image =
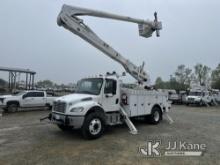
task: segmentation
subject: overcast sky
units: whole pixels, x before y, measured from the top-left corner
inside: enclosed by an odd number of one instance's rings
[[[153,82],[158,75],[166,80],[175,70],[179,64],[184,64],[192,68],[196,63],[202,63],[214,68],[220,63],[220,22],[219,18],[220,14],[220,0],[214,0],[137,0],[123,0],[125,1],[113,0],[109,1],[103,0],[1,0],[0,11],[0,66],[24,68],[28,68],[37,71],[37,80],[50,79],[58,83],[64,83],[75,82],[80,78],[101,73],[114,70],[120,72],[124,71],[121,65],[112,60],[90,45],[77,36],[62,28],[57,26],[56,21],[57,16],[61,8],[64,3],[69,5],[90,8],[138,18],[149,19],[153,19],[154,10],[158,12],[158,18],[163,22],[163,29],[159,38],[154,36],[147,39],[138,36],[138,28],[136,24],[90,17],[85,17],[85,23],[89,25],[98,35],[136,65],[140,65],[144,60],[146,63],[145,69],[150,75]],[[0,77],[7,78],[5,73],[0,72]]]

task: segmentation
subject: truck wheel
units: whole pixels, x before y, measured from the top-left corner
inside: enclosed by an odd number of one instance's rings
[[[103,113],[97,112],[93,112],[95,113],[91,113],[87,116],[86,117],[84,121],[83,125],[81,129],[83,137],[86,139],[95,139],[100,137],[104,133],[105,127],[105,118]]]
[[[12,103],[10,104],[9,104],[7,108],[8,112],[16,112],[18,109],[18,104]]]
[[[64,131],[72,130],[72,127],[59,124],[57,125],[59,129],[60,128],[63,132]]]
[[[203,106],[203,102],[202,99],[199,103],[199,106]]]
[[[160,108],[158,107],[153,107],[150,117],[150,123],[155,125],[159,123],[162,119],[162,113]]]
[[[47,105],[46,106],[47,110],[52,110],[52,106],[49,104]]]

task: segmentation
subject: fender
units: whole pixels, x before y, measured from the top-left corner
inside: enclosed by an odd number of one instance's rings
[[[20,102],[17,100],[9,100],[6,102],[6,106],[7,106],[11,104],[18,104],[16,105],[20,106]]]
[[[151,114],[154,107],[156,107],[160,108],[162,115],[163,113],[163,108],[158,104],[154,104],[151,109]]]

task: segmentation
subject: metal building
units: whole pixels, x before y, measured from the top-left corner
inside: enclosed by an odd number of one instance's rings
[[[29,89],[33,89],[34,87],[34,80],[36,72],[29,69],[12,68],[6,67],[0,67],[0,71],[8,72],[9,73],[8,80],[8,87],[10,91],[15,91],[17,87],[17,80],[18,74],[25,74],[26,78],[25,84],[25,88],[28,90]]]

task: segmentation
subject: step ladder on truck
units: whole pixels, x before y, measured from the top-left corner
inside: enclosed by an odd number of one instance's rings
[[[80,129],[84,138],[91,139],[99,138],[104,132],[107,125],[127,124],[132,134],[137,134],[137,129],[129,118],[138,117],[142,117],[154,124],[158,124],[162,120],[163,116],[167,116],[168,120],[172,123],[172,120],[167,113],[170,109],[171,105],[166,94],[158,91],[148,86],[149,76],[144,70],[144,63],[139,67],[135,65],[127,59],[105,42],[84,23],[81,17],[86,15],[96,17],[105,18],[134,23],[138,24],[139,30],[139,35],[146,38],[151,37],[154,31],[156,31],[156,35],[159,36],[159,32],[162,28],[162,23],[158,21],[156,12],[154,15],[156,20],[152,21],[148,21],[120,15],[112,14],[105,12],[82,8],[63,5],[62,9],[57,19],[57,24],[67,29],[101,51],[106,55],[123,66],[126,72],[138,81],[136,82],[132,88],[124,87],[120,75],[115,72],[83,79],[78,82],[76,92],[72,94],[61,97],[55,100],[50,118],[51,122],[57,125],[61,130],[72,129]]]

